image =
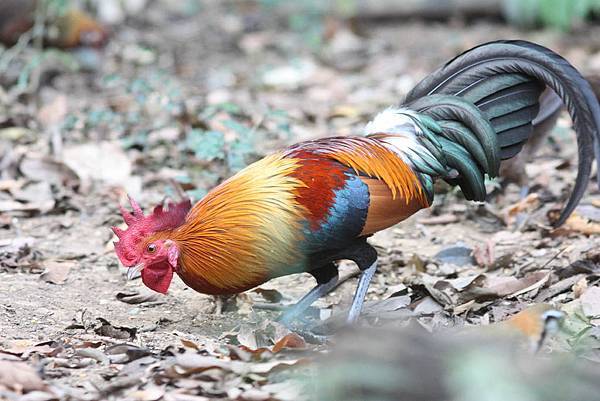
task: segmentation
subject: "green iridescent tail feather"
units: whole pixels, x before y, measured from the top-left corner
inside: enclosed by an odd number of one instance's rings
[[[551,88],[562,100],[571,116],[577,137],[578,153],[578,171],[574,189],[556,225],[561,225],[572,212],[582,197],[590,177],[594,154],[593,150],[594,142],[600,143],[600,106],[589,84],[572,65],[551,50],[535,44],[523,41],[498,41],[479,46],[461,54],[422,81],[408,94],[402,107],[416,112],[425,138],[430,137],[428,149],[433,146],[435,152],[440,152],[447,171],[457,171],[458,175],[438,174],[453,185],[459,185],[467,199],[481,201],[485,199],[484,175],[495,177],[498,173],[501,160],[509,159],[519,153],[533,131],[532,122],[539,113],[539,98],[546,87]]]

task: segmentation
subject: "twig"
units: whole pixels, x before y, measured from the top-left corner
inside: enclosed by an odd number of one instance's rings
[[[35,13],[34,26],[33,24],[32,30],[34,46],[38,51],[42,52],[46,21],[46,17],[48,13],[48,2],[44,1],[39,1],[36,8]]]
[[[274,303],[258,302],[254,302],[252,306],[254,308],[264,310],[278,311],[282,311],[288,309],[288,306],[284,305],[280,303]]]
[[[539,270],[543,269],[562,254],[568,250],[570,250],[574,247],[571,245],[570,245],[559,251],[554,255],[546,262],[541,266]],[[554,268],[550,269],[553,270],[554,270]]]
[[[0,54],[0,72],[5,71],[11,62],[25,49],[32,39],[33,35],[32,30],[30,30],[22,34],[21,34],[16,44],[6,50]]]

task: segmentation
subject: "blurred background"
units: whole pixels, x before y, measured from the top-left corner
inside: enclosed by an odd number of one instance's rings
[[[496,39],[527,39],[551,48],[573,63],[596,86],[600,81],[600,0],[229,0],[0,0],[0,399],[57,399],[212,400],[302,400],[309,396],[295,384],[298,377],[315,377],[309,361],[328,349],[313,338],[300,338],[274,323],[275,313],[313,285],[306,277],[288,277],[232,300],[223,315],[214,315],[214,299],[191,292],[178,282],[165,298],[142,290],[140,282],[126,283],[114,254],[110,226],[122,223],[116,209],[129,192],[146,208],[184,193],[197,200],[218,183],[269,152],[295,142],[325,136],[360,134],[373,114],[400,101],[417,82],[446,61],[476,45]],[[370,290],[366,314],[372,326],[415,320],[423,332],[350,333],[325,366],[330,373],[370,369],[390,351],[385,371],[413,368],[402,361],[422,361],[407,377],[432,377],[403,384],[384,376],[334,375],[318,386],[318,400],[360,399],[549,400],[550,394],[585,399],[596,393],[600,316],[599,262],[600,202],[594,187],[562,232],[549,229],[552,213],[573,182],[576,150],[568,116],[563,116],[533,163],[527,165],[528,184],[535,196],[522,199],[513,183],[488,206],[470,205],[444,187],[438,205],[373,238],[383,264]],[[455,326],[492,324],[541,301],[559,305],[567,315],[563,339],[543,351],[568,351],[547,365],[513,342],[491,346],[485,342],[427,337],[428,333]],[[344,284],[312,311],[318,321],[342,311],[355,286]],[[344,282],[355,279],[350,266],[343,265]],[[574,386],[557,390],[557,375]],[[581,365],[573,355],[592,361]],[[494,387],[487,399],[480,393]],[[540,329],[529,335],[538,341]],[[534,372],[524,380],[519,372]]]
[[[0,56],[2,149],[12,148],[13,155],[22,144],[46,154],[60,156],[81,182],[70,184],[88,186],[91,179],[121,185],[137,196],[142,189],[177,179],[196,199],[221,179],[282,144],[318,136],[357,133],[375,111],[400,101],[405,93],[429,71],[469,47],[498,38],[527,38],[553,48],[587,73],[600,71],[600,37],[594,23],[600,4],[597,0],[448,0],[440,2],[420,0],[403,1],[385,0],[292,1],[128,0],[86,1],[64,0],[3,0],[0,6],[0,38],[3,48]],[[10,169],[4,149],[2,169],[6,177],[16,178]],[[103,154],[104,166],[96,171],[85,162],[100,162],[97,152]],[[98,144],[94,149],[79,146],[86,143]],[[50,204],[51,197],[36,199]],[[38,192],[51,193],[47,187]]]

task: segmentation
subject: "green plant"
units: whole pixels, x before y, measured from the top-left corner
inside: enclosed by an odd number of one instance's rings
[[[600,0],[505,0],[504,3],[505,14],[510,23],[523,27],[530,27],[540,24],[543,26],[566,31],[587,18],[594,12],[600,12]]]

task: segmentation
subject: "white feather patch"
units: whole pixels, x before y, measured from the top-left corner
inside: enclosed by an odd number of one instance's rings
[[[420,129],[413,119],[414,118],[418,119],[418,115],[414,112],[406,109],[390,107],[376,115],[375,118],[366,125],[365,129],[366,135],[379,134],[377,133],[392,135],[381,140],[387,147],[399,156],[412,167],[414,167],[413,160],[420,159],[420,154],[426,153],[430,153],[420,142],[419,137],[422,133]]]
[[[418,118],[418,115],[414,112],[410,110],[401,108],[389,107],[375,116],[373,120],[366,125],[365,130],[367,135],[379,133],[395,134],[399,133],[403,134],[407,131],[406,127],[413,127],[413,131],[420,132],[419,128],[414,123],[413,118]]]

